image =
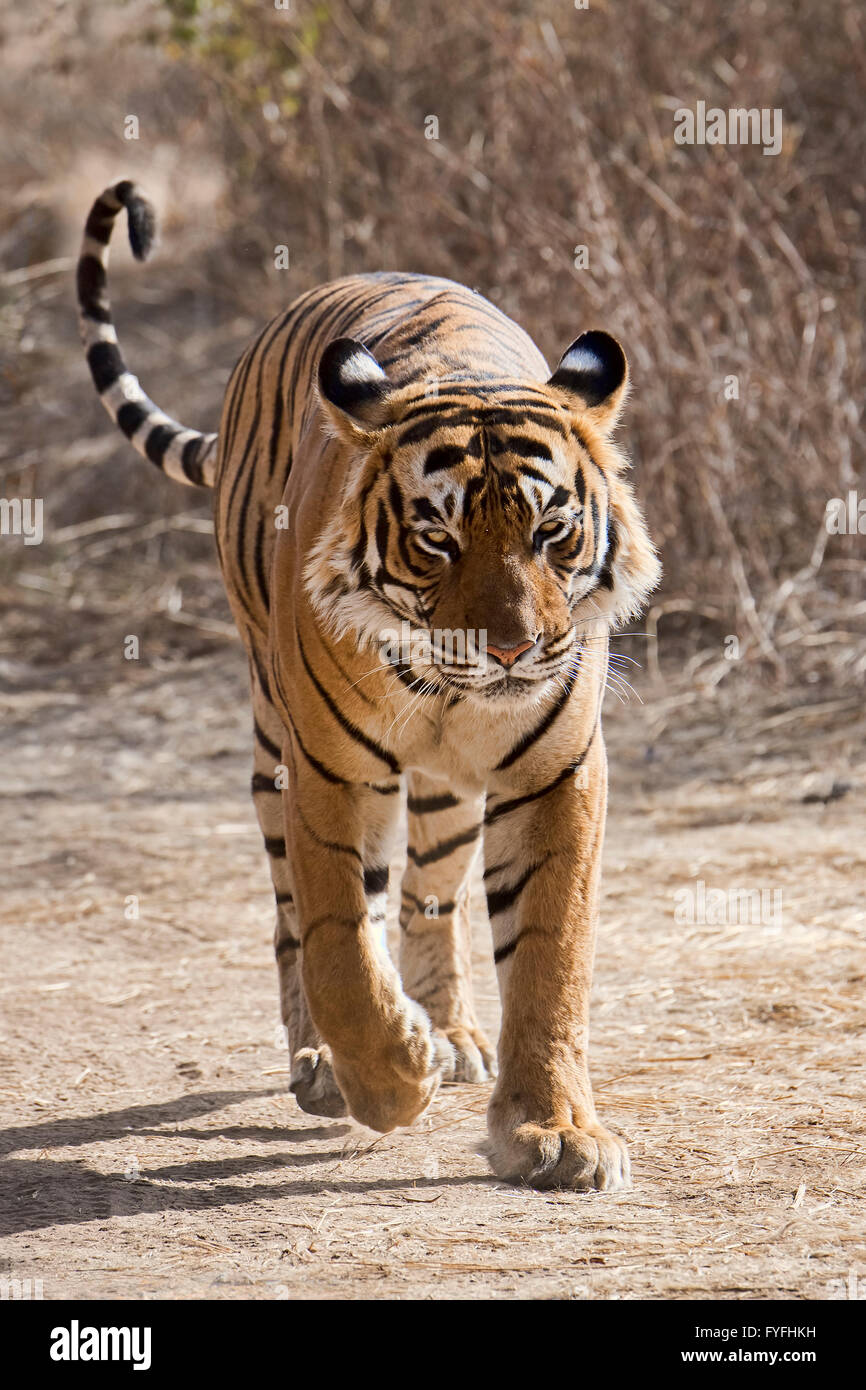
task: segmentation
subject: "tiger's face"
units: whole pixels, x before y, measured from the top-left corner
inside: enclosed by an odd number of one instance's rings
[[[432,439],[413,439],[413,424],[397,432],[388,491],[389,509],[379,537],[387,540],[385,563],[392,582],[383,584],[383,596],[415,624],[439,636],[434,645],[433,663],[449,685],[487,698],[537,695],[539,685],[571,670],[587,605],[576,611],[597,584],[607,551],[607,506],[599,478],[588,480],[554,408],[535,412],[551,416],[544,424],[522,422],[518,410],[478,410],[474,420],[439,427]]]
[[[408,386],[394,392],[375,359],[358,343],[345,339],[331,345],[321,358],[319,390],[343,440],[360,456],[349,471],[340,529],[327,527],[306,570],[310,591],[335,628],[353,628],[362,640],[388,646],[388,660],[418,683],[484,700],[538,700],[554,681],[567,686],[579,668],[581,651],[613,621],[634,611],[657,579],[658,565],[631,491],[622,477],[624,461],[609,439],[626,389],[627,367],[621,347],[606,334],[588,333],[571,346],[549,382],[437,382],[434,390]]]

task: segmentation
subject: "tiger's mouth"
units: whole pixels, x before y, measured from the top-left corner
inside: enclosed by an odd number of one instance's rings
[[[536,700],[551,678],[537,675],[520,677],[505,672],[502,675],[473,692],[480,699],[494,701],[503,699],[514,700]]]
[[[490,670],[473,680],[449,669],[437,668],[437,672],[448,687],[458,689],[463,696],[482,702],[502,700],[507,701],[535,702],[548,688],[553,680],[563,679],[566,667],[559,669],[539,671],[529,670],[522,671]]]
[[[482,702],[535,703],[557,683],[561,686],[571,682],[578,645],[573,628],[567,634],[559,630],[523,658],[519,656],[507,666],[487,649],[486,630],[480,633],[427,628],[410,622],[401,615],[399,629],[382,629],[380,636],[380,656],[384,664],[398,669],[400,682],[420,696],[450,695]],[[382,633],[389,638],[382,644]]]

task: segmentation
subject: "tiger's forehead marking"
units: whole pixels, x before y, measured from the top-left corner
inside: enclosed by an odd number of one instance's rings
[[[427,497],[412,499],[417,514],[430,520],[435,511],[440,522],[446,514],[450,520],[459,512],[465,522],[478,513],[484,516],[491,506],[525,517],[564,506],[573,499],[572,488],[563,485],[566,475],[549,447],[541,440],[507,434],[496,434],[482,426],[459,444],[436,445],[417,461],[424,482],[431,490]]]
[[[519,460],[520,471],[542,483],[552,485],[552,480],[544,468],[555,468],[557,464],[550,446],[541,439],[521,435],[494,432],[487,423],[482,423],[464,441],[434,444],[424,457],[423,474],[427,476],[457,468],[471,460],[479,460],[486,470],[499,466],[498,461],[506,457]]]
[[[449,397],[431,396],[405,405],[395,425],[399,432],[396,441],[398,447],[427,440],[441,430],[469,426],[474,430],[504,427],[512,431],[526,425],[533,424],[566,440],[571,432],[569,418],[564,408],[540,395],[513,397],[509,400],[463,400],[451,393]]]
[[[563,455],[556,438],[542,438],[543,430],[531,423],[525,432],[516,432],[526,422],[515,412],[497,410],[471,412],[460,420],[449,437],[414,442],[415,426],[412,430],[413,494],[423,488],[426,495],[412,498],[415,522],[422,520],[438,525],[460,517],[466,523],[475,515],[485,516],[490,506],[524,518],[544,515],[577,504],[575,515],[582,512],[587,488],[580,465],[574,472],[574,460]],[[442,415],[438,416],[437,429],[442,427]],[[586,447],[581,437],[577,439],[582,448]]]
[[[606,480],[593,457],[587,438],[570,410],[542,390],[525,383],[467,382],[438,382],[437,388],[402,399],[398,417],[392,424],[396,456],[404,445],[410,452],[414,481],[412,493],[425,492],[427,497],[413,497],[415,517],[439,524],[485,515],[491,506],[524,518],[545,516],[567,507],[582,515],[588,491],[595,489],[597,473],[606,494]]]

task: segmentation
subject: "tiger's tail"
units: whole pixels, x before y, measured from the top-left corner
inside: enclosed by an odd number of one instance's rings
[[[129,236],[133,254],[139,260],[147,259],[156,237],[156,217],[152,206],[133,182],[123,180],[107,188],[95,201],[87,218],[77,270],[77,289],[80,331],[94,384],[106,411],[139,452],[174,480],[191,485],[214,486],[217,435],[186,428],[159,409],[143,391],[137,378],[126,368],[112,320],[107,285],[109,243],[115,220],[122,207],[127,211]]]

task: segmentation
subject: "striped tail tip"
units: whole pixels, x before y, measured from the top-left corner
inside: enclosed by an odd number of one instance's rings
[[[131,180],[122,180],[104,190],[92,206],[85,227],[77,274],[80,331],[94,385],[107,413],[140,454],[177,482],[212,487],[215,478],[217,436],[186,428],[153,404],[124,362],[112,320],[107,281],[110,237],[120,210],[126,209],[130,244],[135,258],[143,262],[156,244],[157,222],[152,204]]]

